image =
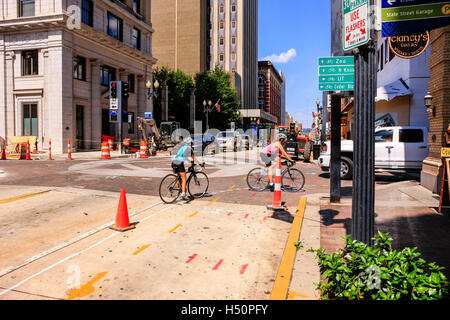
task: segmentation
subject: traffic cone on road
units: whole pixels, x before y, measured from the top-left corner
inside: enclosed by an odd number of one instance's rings
[[[110,145],[109,147],[108,142],[104,142],[102,143],[101,152],[101,159],[111,159],[110,152]]]
[[[31,160],[30,151],[30,145],[29,140],[27,140],[26,151],[26,160]]]
[[[55,159],[52,159],[52,155],[51,142],[51,138],[49,141],[49,153],[48,160],[53,160]]]
[[[1,160],[7,160],[6,153],[6,149],[4,148],[3,147],[2,152]]]
[[[20,156],[19,160],[25,160],[26,158],[26,154],[27,148],[25,143],[21,143],[20,146]]]
[[[141,139],[140,148],[140,158],[148,158],[147,149],[148,147],[146,142],[142,140]]]
[[[130,224],[129,220],[127,203],[126,198],[125,189],[122,189],[121,191],[118,209],[117,211],[115,225],[110,227],[110,229],[111,229],[122,232],[135,228],[135,226]]]
[[[107,143],[109,147],[109,151],[112,152],[113,150],[113,143],[111,139],[108,139],[108,143]]]
[[[275,171],[275,177],[274,196],[273,203],[272,205],[268,205],[267,208],[271,210],[278,211],[286,210],[287,209],[281,201],[282,196],[281,189],[281,153],[279,153],[277,161],[277,167]]]
[[[69,138],[68,140],[68,158],[66,159],[71,160],[73,160],[71,154],[71,143]]]

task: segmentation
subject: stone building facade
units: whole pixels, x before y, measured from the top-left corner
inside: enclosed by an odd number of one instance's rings
[[[72,150],[100,148],[102,135],[117,136],[117,125],[109,123],[109,81],[117,80],[130,82],[129,114],[131,123],[123,123],[124,137],[137,138],[136,116],[143,116],[144,112],[152,111],[152,101],[147,96],[146,81],[152,81],[152,67],[156,60],[152,56],[152,33],[150,1],[122,0],[41,0],[29,1],[5,0],[0,3],[0,136],[38,136],[38,149],[46,149],[51,138],[53,152],[59,153],[67,151],[67,141],[71,140]]]

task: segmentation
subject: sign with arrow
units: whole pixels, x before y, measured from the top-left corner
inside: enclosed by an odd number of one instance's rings
[[[365,44],[369,41],[370,37],[369,8],[369,0],[343,0],[343,47],[344,51],[352,49]]]
[[[355,61],[353,56],[344,56],[342,57],[325,57],[319,58],[319,91],[354,91],[355,67]]]
[[[387,37],[418,34],[448,25],[450,24],[450,1],[430,0],[382,0],[382,36]]]

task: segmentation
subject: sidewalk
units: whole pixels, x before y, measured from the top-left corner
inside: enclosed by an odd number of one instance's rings
[[[433,208],[437,207],[440,199],[414,181],[405,181],[376,187],[375,216],[375,237],[378,230],[384,233],[388,232],[393,239],[393,248],[400,251],[405,247],[417,247],[423,258],[428,262],[435,262],[439,265],[446,268],[445,273],[450,276],[450,240],[448,236],[450,229],[450,221],[448,215],[438,213]],[[320,245],[329,252],[334,252],[344,247],[344,242],[341,238],[351,234],[352,222],[352,197],[343,197],[340,204],[330,204],[328,198],[320,197]]]
[[[88,151],[84,152],[72,152],[71,156],[73,160],[101,160],[101,151]],[[128,158],[136,158],[140,155],[136,153],[128,154],[122,154],[118,151],[110,151],[110,155],[111,159]],[[32,160],[48,160],[48,152],[40,151],[42,152],[30,154]],[[53,152],[52,157],[53,160],[68,160],[68,153],[60,154],[54,154]],[[12,154],[7,156],[7,160],[18,160],[21,156],[17,154]],[[168,156],[170,152],[158,152],[156,156],[153,156],[148,159],[150,159],[155,157]]]

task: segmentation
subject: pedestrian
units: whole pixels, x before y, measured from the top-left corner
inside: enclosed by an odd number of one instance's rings
[[[447,131],[445,133],[445,139],[444,144],[445,142],[445,147],[450,147],[450,122],[448,125]]]

